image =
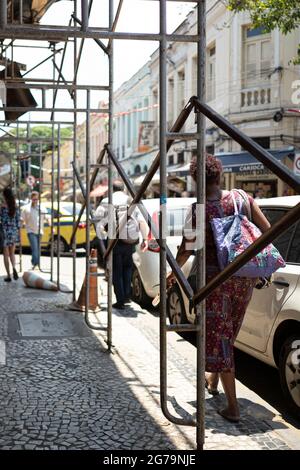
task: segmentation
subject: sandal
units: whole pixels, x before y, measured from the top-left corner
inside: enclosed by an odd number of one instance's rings
[[[229,415],[227,414],[226,409],[222,409],[224,410],[217,410],[217,413],[221,416],[228,421],[232,423],[238,423],[240,419],[240,417],[239,416],[235,416]]]
[[[15,268],[13,268],[13,276],[14,280],[18,280],[19,277],[17,272]]]
[[[217,389],[211,388],[209,385],[207,380],[205,378],[205,387],[210,395],[215,396],[219,395],[219,390]]]

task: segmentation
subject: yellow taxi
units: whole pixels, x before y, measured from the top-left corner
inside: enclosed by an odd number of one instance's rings
[[[59,206],[59,212],[60,216],[58,216],[58,207],[56,202],[53,207],[54,236],[54,240],[53,244],[54,254],[56,254],[58,250],[58,223],[60,223],[60,253],[68,252],[71,248],[71,238],[73,230],[73,202],[61,202]],[[44,215],[44,232],[41,241],[41,250],[50,250],[51,246],[51,202],[41,202],[41,211]],[[76,244],[77,248],[85,248],[86,242],[86,211],[83,212],[76,234]],[[29,247],[30,245],[25,227],[21,227],[21,243],[22,247]],[[96,237],[96,233],[93,226],[91,224],[90,239],[92,242]],[[81,204],[76,203],[75,210],[76,211],[75,218],[76,220],[81,209]]]

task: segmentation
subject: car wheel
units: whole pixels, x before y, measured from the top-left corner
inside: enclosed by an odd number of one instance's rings
[[[300,334],[289,337],[282,346],[279,359],[279,367],[281,386],[284,394],[287,399],[288,405],[291,411],[298,416],[300,412]]]
[[[59,243],[60,250],[60,254],[64,253],[70,250],[64,238],[60,238]],[[55,256],[57,256],[58,250],[58,239],[56,236],[53,241],[53,252]]]
[[[184,324],[188,323],[186,315],[185,308],[181,293],[179,287],[176,285],[170,289],[168,293],[167,304],[167,313],[171,324]]]
[[[135,268],[134,268],[132,276],[132,300],[143,306],[149,306],[151,302],[150,298],[146,293],[142,282],[137,269]]]

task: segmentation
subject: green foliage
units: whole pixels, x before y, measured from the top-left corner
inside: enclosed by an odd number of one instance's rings
[[[37,139],[41,140],[45,139],[45,143],[41,145],[42,154],[52,150],[52,127],[42,125],[38,126],[31,127],[30,131],[32,140]],[[13,142],[13,137],[17,137],[17,129],[15,128],[11,129],[7,128],[6,131],[8,133],[12,136],[12,140],[10,142],[6,141],[2,141],[0,136],[0,150],[12,154],[16,154],[16,143]],[[31,143],[31,149],[29,143],[19,142],[19,151],[26,153],[38,154],[39,156],[40,150],[40,143]],[[64,143],[65,139],[72,137],[73,133],[72,127],[65,127],[61,129],[61,144]],[[19,137],[22,138],[27,137],[27,129],[24,127],[19,127]],[[54,136],[54,151],[57,147],[57,129],[55,129]],[[9,137],[7,134],[2,134],[5,139]]]
[[[245,11],[249,11],[252,23],[256,27],[263,26],[267,32],[269,32],[277,28],[285,35],[291,32],[300,26],[300,5],[299,0],[228,0],[228,8],[232,11],[236,12]],[[299,43],[298,52],[298,56],[293,59],[293,63],[298,64],[300,63],[300,45]]]
[[[19,153],[30,154],[31,156],[31,164],[37,167],[40,167],[40,153],[44,156],[47,152],[52,151],[52,127],[43,125],[38,126],[34,126],[30,128],[31,136],[32,140],[38,139],[42,141],[43,139],[48,142],[42,143],[29,143],[20,141],[19,146]],[[11,141],[0,141],[0,151],[7,153],[14,157],[16,156],[17,146],[13,140],[14,136],[17,137],[17,129],[4,128],[6,129],[4,130],[12,136]],[[62,127],[60,132],[61,136],[61,145],[64,143],[65,139],[73,137],[73,127]],[[19,137],[22,138],[27,137],[27,127],[19,127]],[[57,150],[57,127],[54,132],[54,150]],[[38,178],[39,176],[39,170],[36,168],[32,168],[31,174]],[[10,136],[7,134],[2,134],[5,139]]]

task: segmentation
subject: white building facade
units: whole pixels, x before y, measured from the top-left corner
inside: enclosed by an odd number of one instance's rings
[[[148,62],[129,80],[122,85],[114,94],[114,150],[118,158],[122,163],[123,167],[128,175],[133,179],[138,177],[143,174],[148,170],[152,160],[154,143],[153,138],[153,105],[150,101],[151,96],[150,83],[150,68]]]
[[[207,1],[207,16],[206,85],[207,103],[216,111],[265,148],[272,149],[275,156],[289,167],[293,165],[294,148],[299,141],[300,129],[300,115],[289,110],[296,107],[293,97],[300,74],[299,66],[291,65],[291,59],[296,55],[300,37],[300,29],[286,36],[276,30],[267,34],[260,28],[253,28],[246,13],[234,14],[226,9],[224,3],[212,1]],[[159,60],[158,50],[153,53],[149,62],[115,93],[115,149],[126,171],[131,176],[136,177],[148,169],[156,153],[158,146]],[[267,170],[260,165],[236,143],[208,120],[206,126],[206,151],[219,155],[224,166],[225,184],[227,188],[239,186],[250,192],[261,187],[266,196],[287,194],[288,188]],[[168,123],[169,129],[191,96],[196,94],[197,72],[197,46],[193,43],[169,43],[167,54]],[[193,187],[188,171],[188,165],[196,148],[196,142],[191,141],[174,143],[168,154],[168,170],[170,183],[170,195],[179,195],[184,190],[191,191]],[[176,31],[180,34],[196,34],[196,13],[194,9]],[[139,145],[139,123],[147,121],[151,136],[146,153]],[[196,131],[193,112],[183,129],[188,132]]]

